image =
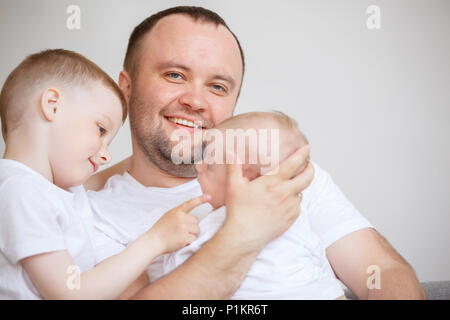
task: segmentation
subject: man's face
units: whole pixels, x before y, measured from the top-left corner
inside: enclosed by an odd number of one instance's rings
[[[171,159],[171,150],[178,141],[169,141],[174,130],[181,129],[193,134],[193,128],[189,122],[201,123],[203,128],[210,128],[231,116],[236,102],[242,79],[242,65],[240,53],[236,40],[225,27],[199,21],[195,22],[192,18],[179,14],[163,17],[142,40],[139,63],[137,69],[137,75],[133,75],[130,98],[130,119],[132,134],[135,143],[150,161],[164,171],[172,175],[182,177],[195,177],[196,173],[193,164],[175,165]]]

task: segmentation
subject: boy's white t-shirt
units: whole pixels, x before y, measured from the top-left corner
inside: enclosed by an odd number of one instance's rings
[[[126,172],[122,175],[112,176],[107,182],[103,190],[98,192],[88,191],[88,195],[94,214],[96,255],[99,262],[110,256],[118,253],[153,225],[164,213],[185,201],[202,194],[200,185],[196,180],[171,188],[145,187]],[[302,211],[307,209],[309,222],[312,231],[319,237],[321,245],[325,249],[341,238],[355,231],[366,228],[373,228],[369,221],[360,214],[334,183],[328,173],[314,163],[315,175],[310,186],[303,192]],[[168,259],[166,254],[154,260],[147,270],[151,283],[164,275],[164,259]],[[191,211],[201,220],[213,210],[209,204],[204,204]],[[325,291],[331,287],[327,284],[327,288],[322,288],[320,282],[310,283],[310,293]],[[277,263],[275,256],[273,263]]]
[[[0,299],[41,299],[41,296],[34,286],[20,262],[24,258],[39,254],[57,251],[67,250],[72,257],[76,266],[83,272],[95,266],[95,254],[93,242],[94,235],[92,214],[85,191],[83,186],[71,188],[69,192],[57,187],[41,175],[25,165],[14,160],[0,159]]]

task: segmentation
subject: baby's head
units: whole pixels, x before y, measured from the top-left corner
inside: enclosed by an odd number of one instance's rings
[[[34,148],[39,148],[37,153],[40,160],[48,161],[53,177],[53,183],[64,189],[84,183],[100,166],[109,162],[111,157],[108,150],[109,144],[126,118],[126,102],[120,89],[114,81],[94,63],[83,56],[74,52],[61,49],[43,51],[29,56],[16,67],[7,78],[0,94],[0,112],[3,137],[6,143],[6,153],[10,150],[24,154]]]
[[[203,193],[211,195],[210,204],[215,208],[225,205],[225,193],[226,163],[230,163],[229,159],[233,160],[236,155],[238,156],[243,168],[243,175],[251,181],[261,175],[266,174],[277,167],[279,163],[304,145],[308,144],[308,140],[299,129],[296,121],[281,112],[276,111],[272,112],[251,112],[238,115],[224,121],[206,133],[205,146],[203,161],[196,165],[198,180],[202,188]],[[245,136],[244,148],[239,148],[238,138],[228,139],[233,136]],[[300,167],[298,173],[302,171],[305,167]],[[218,143],[218,139],[223,141]]]

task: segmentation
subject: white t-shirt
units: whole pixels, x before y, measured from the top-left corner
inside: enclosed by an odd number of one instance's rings
[[[276,239],[272,241],[261,251],[238,289],[231,298],[240,300],[245,299],[259,300],[276,299],[296,299],[300,300],[309,299],[335,299],[343,295],[342,285],[336,278],[326,257],[325,249],[322,245],[320,239],[310,228],[308,211],[303,204],[300,216],[286,232]],[[226,208],[222,207],[208,214],[199,224],[200,232],[197,238],[192,244],[166,256],[163,263],[163,273],[168,274],[182,264],[205,244],[221,227],[226,217]]]
[[[71,188],[69,192],[57,187],[41,175],[23,164],[14,160],[0,159],[0,299],[41,299],[40,293],[36,290],[20,262],[24,258],[39,254],[57,251],[67,250],[82,273],[95,266],[95,254],[93,242],[94,236],[92,214],[85,191],[82,186]]]
[[[128,245],[153,226],[160,217],[168,211],[188,200],[201,195],[201,188],[196,179],[184,184],[171,188],[145,187],[125,172],[123,175],[115,175],[108,180],[103,190],[98,192],[88,191],[88,197],[94,213],[96,255],[99,262],[122,251]],[[150,281],[152,282],[163,276],[162,267],[163,255],[153,260],[147,271]],[[213,208],[207,203],[193,209],[190,213],[201,219],[209,213]]]
[[[103,190],[97,192],[89,191],[88,196],[93,209],[96,231],[96,255],[100,261],[110,256],[118,253],[154,224],[164,213],[185,201],[194,197],[201,195],[201,189],[197,179],[173,188],[167,188],[145,187],[127,173],[120,175],[115,175],[108,180]],[[312,231],[319,237],[322,247],[326,248],[339,239],[355,231],[372,226],[354,207],[334,183],[328,173],[313,163],[315,170],[315,175],[312,183],[303,193],[302,208],[308,212],[309,223]],[[164,275],[163,262],[167,257],[163,256],[154,260],[147,271],[151,283]],[[209,203],[198,207],[191,212],[201,220],[213,210]],[[332,287],[328,283],[322,288],[318,281],[310,284],[310,293],[325,291]]]

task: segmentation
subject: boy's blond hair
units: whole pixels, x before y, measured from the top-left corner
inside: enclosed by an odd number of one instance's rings
[[[28,56],[10,73],[3,86],[0,96],[0,117],[2,125],[2,135],[5,141],[8,132],[18,125],[22,117],[23,112],[13,99],[18,97],[28,99],[28,95],[32,93],[36,85],[43,84],[53,81],[67,85],[74,86],[91,85],[90,81],[101,81],[101,83],[112,90],[120,100],[122,105],[123,115],[122,120],[125,121],[127,114],[127,103],[118,85],[99,67],[94,63],[82,55],[72,51],[61,49],[53,49],[39,52]]]

